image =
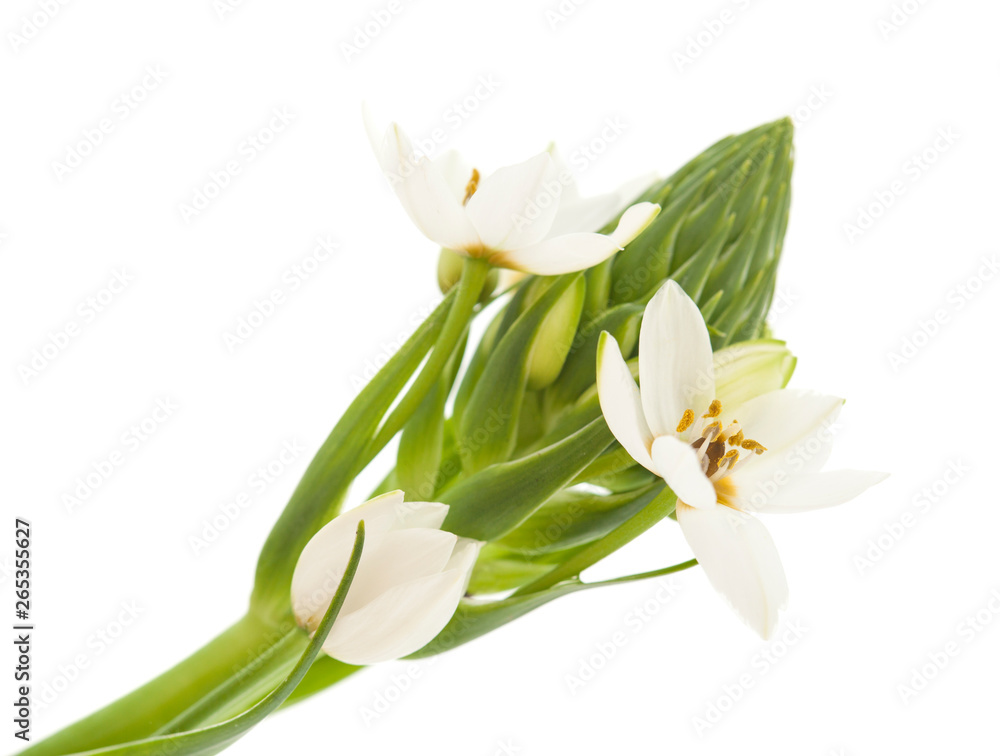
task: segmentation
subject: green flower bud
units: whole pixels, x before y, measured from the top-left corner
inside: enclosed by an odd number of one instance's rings
[[[763,335],[763,321],[773,293],[777,263],[781,253],[790,200],[789,186],[792,168],[792,124],[786,118],[720,141],[666,179],[648,190],[642,198],[660,203],[663,210],[645,231],[614,259],[609,303],[646,302],[668,277],[676,280],[707,314],[715,348]]]
[[[443,295],[447,293],[459,282],[465,257],[449,249],[442,248],[439,257],[437,273],[439,287]],[[499,274],[498,269],[492,267],[488,274],[480,296],[480,302],[484,303],[489,301],[499,281]]]
[[[547,315],[540,328],[531,349],[528,372],[528,390],[540,390],[552,384],[560,374],[575,337],[583,308],[586,291],[586,280],[581,275],[562,295]],[[532,283],[536,286],[548,282],[543,279],[537,279]],[[529,299],[533,299],[529,293]]]
[[[786,386],[795,368],[796,360],[783,341],[771,339],[742,342],[716,351],[713,358],[713,366],[717,396],[724,406],[737,406],[754,397]]]

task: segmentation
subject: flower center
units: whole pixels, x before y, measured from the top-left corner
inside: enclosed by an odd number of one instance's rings
[[[746,451],[745,459],[751,457],[750,451],[755,456],[767,451],[766,447],[752,439],[746,438],[739,422],[735,419],[727,426],[723,427],[720,417],[722,413],[722,403],[716,399],[711,402],[707,412],[697,419],[693,409],[686,409],[677,427],[677,433],[681,433],[693,427],[693,435],[699,436],[691,445],[696,451],[705,474],[714,485],[730,474],[741,460],[740,450]]]
[[[480,175],[477,169],[473,168],[471,177],[468,182],[465,189],[465,195],[461,205],[465,206],[476,192],[480,178]]]

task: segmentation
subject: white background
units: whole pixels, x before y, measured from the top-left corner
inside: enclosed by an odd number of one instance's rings
[[[996,3],[985,2],[703,2],[474,3],[438,0],[356,3],[246,1],[222,15],[212,0],[150,4],[104,0],[64,4],[48,19],[42,2],[15,0],[1,14],[0,260],[4,495],[3,615],[11,601],[12,520],[17,514],[34,522],[34,665],[39,685],[56,682],[81,653],[89,665],[35,720],[36,736],[54,731],[157,674],[235,620],[244,609],[258,548],[312,454],[352,397],[369,361],[382,360],[436,300],[436,249],[410,225],[372,158],[359,115],[363,99],[419,137],[440,129],[483,170],[525,159],[554,139],[568,153],[587,145],[615,118],[625,127],[578,176],[585,192],[596,193],[649,170],[666,174],[719,138],[789,113],[797,120],[794,195],[773,327],[800,357],[793,385],[847,396],[840,439],[830,466],[890,470],[891,479],[840,509],[767,520],[784,560],[793,596],[776,644],[764,644],[733,617],[697,568],[676,577],[674,598],[645,583],[566,598],[408,675],[405,662],[374,669],[262,725],[230,752],[522,754],[693,753],[881,754],[995,750],[995,673],[1000,661],[1000,616],[996,486],[996,225],[998,146]],[[620,575],[689,558],[676,526],[666,522],[601,570]],[[210,547],[195,555],[188,539],[243,490],[254,500]],[[287,299],[247,342],[230,351],[223,338],[276,287]],[[199,215],[186,221],[180,210],[232,158],[242,170]],[[68,513],[63,496],[115,450],[123,460],[88,499]],[[260,493],[248,481],[287,441],[305,449]],[[285,277],[329,234],[339,249],[294,291]],[[266,126],[274,108],[293,114],[289,125],[250,161],[240,143]],[[958,651],[923,689],[905,700],[900,688],[950,641]],[[34,377],[19,369],[73,320],[81,331]],[[69,174],[54,168],[105,117],[112,125],[101,141]],[[77,309],[102,290],[117,270],[131,282],[89,321]],[[122,441],[159,401],[177,406],[144,442]],[[130,601],[139,615],[109,647],[94,639],[111,630]],[[373,721],[363,716],[382,694],[399,700]],[[143,101],[123,118],[121,96],[139,86]],[[567,682],[591,663],[602,667],[580,690]],[[878,217],[859,235],[848,232],[865,208]],[[31,17],[46,22],[29,41],[16,40]],[[656,615],[639,622],[633,609],[648,602]],[[605,660],[616,632],[627,641]],[[7,723],[3,751],[16,748]]]

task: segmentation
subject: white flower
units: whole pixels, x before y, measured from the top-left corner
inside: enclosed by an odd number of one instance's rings
[[[312,634],[319,625],[340,583],[354,544],[358,521],[365,520],[365,541],[361,561],[343,607],[322,647],[325,653],[346,663],[363,665],[399,658],[419,650],[434,638],[451,619],[467,587],[481,543],[440,530],[449,506],[440,503],[404,502],[401,490],[377,497],[335,518],[313,536],[301,553],[293,575],[291,588],[292,606],[297,622]]]
[[[634,203],[635,199],[658,178],[655,174],[649,174],[632,179],[614,191],[590,197],[583,197],[580,193],[574,177],[567,163],[554,145],[550,145],[548,151],[552,159],[556,173],[563,185],[557,212],[547,236],[551,237],[578,231],[597,231],[605,226]]]
[[[573,224],[592,220],[600,208],[582,204],[571,188],[567,212],[559,213],[568,184],[569,171],[560,172],[548,151],[519,164],[503,168],[482,179],[476,169],[469,170],[455,151],[449,151],[434,159],[416,154],[409,139],[394,122],[382,137],[373,125],[366,108],[365,121],[374,150],[386,176],[411,220],[427,238],[464,256],[486,259],[491,265],[543,275],[554,275],[581,270],[604,261],[637,236],[659,212],[659,206],[648,202],[633,205],[624,212],[615,231],[605,236]]]
[[[674,281],[668,281],[647,305],[640,331],[638,363],[641,393],[613,338],[604,332],[598,348],[598,391],[603,414],[615,437],[636,461],[663,478],[678,497],[676,517],[690,546],[713,586],[723,594],[746,623],[767,639],[787,599],[788,588],[782,566],[770,534],[752,514],[800,512],[844,503],[886,477],[882,473],[847,470],[820,472],[832,449],[832,425],[844,400],[796,390],[775,389],[727,407],[728,398],[741,387],[728,375],[726,396],[717,393],[710,336],[697,306]]]

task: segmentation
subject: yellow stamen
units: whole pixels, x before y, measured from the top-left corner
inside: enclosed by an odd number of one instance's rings
[[[694,411],[690,409],[686,409],[676,429],[676,433],[680,433],[688,429],[694,423],[695,417]]]
[[[743,442],[744,438],[744,434],[741,429],[737,434],[733,435],[729,440],[729,444],[732,446],[739,446]]]
[[[756,441],[751,439],[746,439],[741,444],[741,448],[748,450],[752,450],[758,456],[768,449]]]
[[[465,195],[462,204],[466,205],[471,198],[476,192],[480,178],[480,175],[477,169],[473,168],[471,177],[465,188]]]
[[[702,418],[716,418],[721,414],[722,406],[719,400],[716,399],[711,402],[708,411]]]

